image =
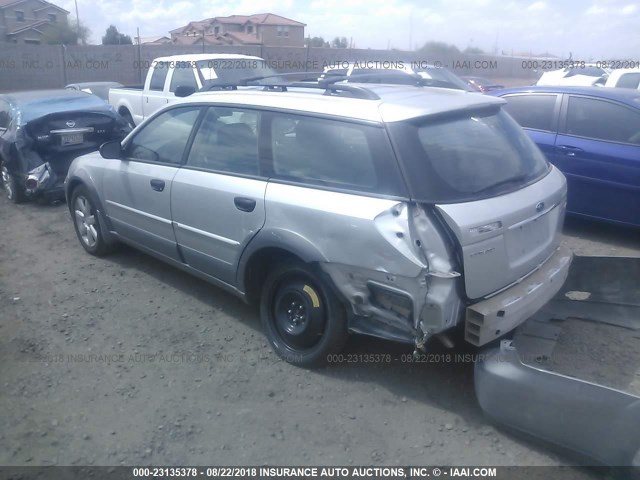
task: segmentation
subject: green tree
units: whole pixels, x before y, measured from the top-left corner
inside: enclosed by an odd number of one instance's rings
[[[336,37],[332,40],[331,44],[331,48],[348,48],[349,43],[346,37]]]
[[[442,42],[433,41],[429,41],[424,44],[417,52],[427,57],[432,57],[437,60],[458,55],[462,52],[454,45],[449,44]]]
[[[110,25],[106,30],[105,34],[102,38],[102,45],[116,45],[125,44],[132,45],[132,40],[130,36],[123,34],[119,32],[116,26]]]
[[[65,22],[61,22],[54,24],[48,24],[43,33],[43,42],[48,44],[67,45],[86,44],[90,35],[90,30],[81,23],[79,24],[75,19],[71,19]]]
[[[330,47],[329,41],[325,41],[323,37],[308,37],[306,38],[305,39],[305,46],[316,47]]]
[[[471,46],[467,46],[463,52],[463,53],[468,54],[483,54],[485,53],[484,50],[480,49],[481,48]]]

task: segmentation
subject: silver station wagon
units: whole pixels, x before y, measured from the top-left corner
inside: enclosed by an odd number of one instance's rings
[[[309,367],[320,366],[343,347],[350,331],[412,344],[419,351],[433,335],[447,341],[446,330],[463,323],[467,342],[481,346],[511,331],[543,306],[563,286],[572,256],[559,242],[566,204],[566,181],[502,108],[504,100],[462,91],[427,87],[321,83],[197,93],[154,114],[122,141],[105,143],[99,152],[75,159],[65,180],[68,204],[81,245],[91,254],[104,255],[120,240],[206,280],[250,302],[258,303],[265,333],[277,354],[293,364]]]

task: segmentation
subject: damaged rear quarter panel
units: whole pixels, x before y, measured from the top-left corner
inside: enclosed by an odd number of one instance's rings
[[[421,329],[433,334],[453,325],[461,316],[461,303],[456,291],[455,278],[441,278],[430,275],[433,271],[449,273],[453,268],[449,252],[450,248],[439,229],[423,207],[395,199],[378,198],[269,182],[266,195],[267,221],[260,235],[273,235],[299,237],[314,246],[318,253],[315,259],[350,305],[354,315],[368,317],[402,328],[416,336],[422,337]],[[371,286],[409,297],[412,305],[410,319],[382,308],[371,301]]]

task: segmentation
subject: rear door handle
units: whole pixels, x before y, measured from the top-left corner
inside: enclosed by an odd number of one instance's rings
[[[585,151],[584,150],[578,147],[567,145],[559,145],[556,147],[566,155],[572,157],[575,156],[577,152],[578,153]]]
[[[256,203],[254,199],[242,197],[237,197],[233,200],[235,205],[238,210],[246,212],[251,212],[255,209]]]
[[[156,191],[162,192],[164,190],[165,186],[165,182],[164,180],[156,179],[151,179],[150,182],[151,188]]]

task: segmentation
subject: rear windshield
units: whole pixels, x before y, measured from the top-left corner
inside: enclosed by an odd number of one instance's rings
[[[390,124],[390,131],[397,147],[414,200],[434,203],[455,203],[496,196],[516,190],[542,177],[549,170],[549,165],[542,153],[508,114],[501,110],[492,109],[479,112],[470,112],[438,119],[404,121]]]

